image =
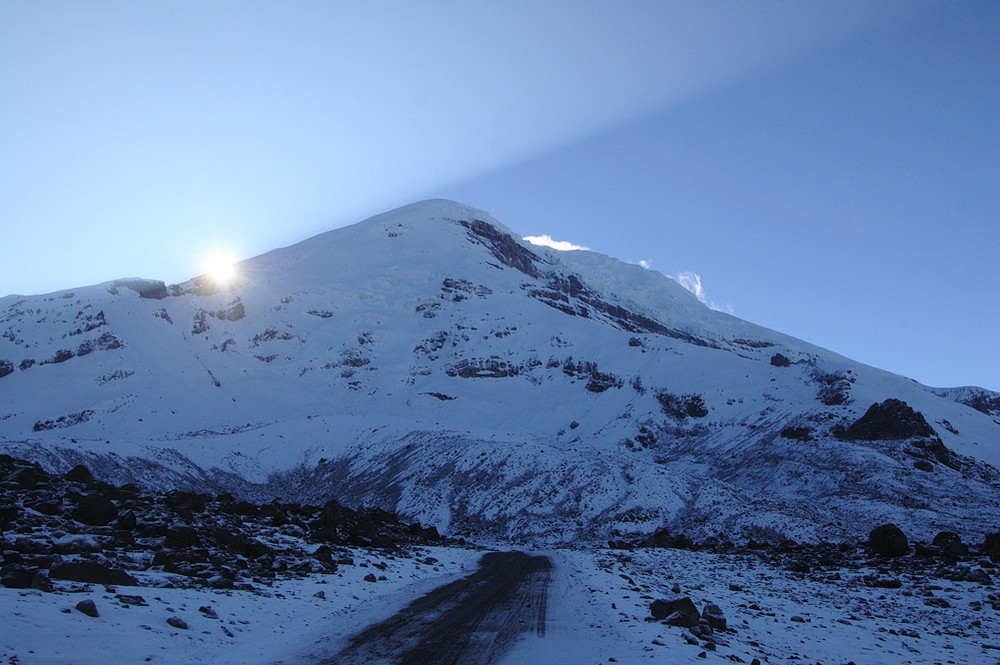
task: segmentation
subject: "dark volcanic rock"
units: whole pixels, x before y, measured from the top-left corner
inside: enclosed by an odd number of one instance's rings
[[[120,568],[113,568],[101,562],[88,560],[62,561],[52,564],[49,574],[51,578],[98,584],[133,586],[138,584],[137,580]]]
[[[168,296],[168,292],[165,283],[158,280],[136,278],[116,279],[113,286],[126,288],[136,292],[141,298],[154,299],[162,299]]]
[[[34,572],[30,569],[20,566],[15,566],[0,578],[0,582],[4,587],[18,589],[26,589],[31,587]]]
[[[70,516],[76,521],[93,526],[104,526],[109,524],[117,518],[118,510],[114,503],[100,494],[93,493],[81,496],[77,503],[77,507]]]
[[[685,627],[692,627],[698,624],[700,618],[700,614],[692,600],[688,596],[673,600],[665,600],[661,599],[655,600],[650,604],[650,613],[653,618],[659,620],[668,620],[669,624]]]
[[[207,503],[210,499],[209,495],[188,491],[184,491],[174,490],[167,493],[164,499],[165,504],[172,510],[176,512],[189,511],[194,514],[200,513],[204,511]]]
[[[780,353],[775,353],[770,360],[770,365],[777,367],[786,367],[790,366],[790,362],[787,357]]]
[[[35,471],[32,467],[25,467],[17,470],[10,475],[9,480],[18,484],[23,489],[35,489],[37,485],[37,477]]]
[[[48,593],[53,592],[53,585],[48,575],[42,571],[37,571],[33,576],[31,582],[31,588],[33,588]]]
[[[129,531],[131,531],[135,529],[137,525],[137,518],[135,512],[131,510],[127,510],[119,513],[116,524],[118,529]]]
[[[184,620],[176,616],[172,616],[167,619],[167,624],[175,628],[183,630],[188,630],[188,624]]]
[[[876,528],[870,532],[868,543],[873,552],[881,556],[892,557],[898,557],[906,554],[909,550],[909,543],[907,538],[903,532],[896,525],[890,524],[886,524]]]
[[[1000,532],[988,534],[985,538],[982,547],[982,552],[991,559],[995,563],[1000,562]]]
[[[85,483],[91,483],[94,479],[89,469],[83,465],[76,465],[63,476],[67,481]]]
[[[715,630],[724,631],[727,629],[727,622],[720,607],[716,604],[712,603],[706,603],[702,614],[702,618],[707,621],[710,627]]]
[[[95,602],[91,599],[87,599],[77,603],[76,609],[82,613],[93,618],[97,618],[99,615]]]
[[[960,536],[953,532],[944,531],[938,533],[932,541],[932,545],[938,547],[943,555],[949,558],[957,558],[968,554],[968,546],[962,543]]]
[[[920,437],[937,437],[936,432],[931,428],[922,414],[914,410],[905,403],[897,399],[890,398],[881,403],[873,404],[861,418],[840,433],[840,438],[847,440],[863,440],[867,441],[884,440],[899,440]]]

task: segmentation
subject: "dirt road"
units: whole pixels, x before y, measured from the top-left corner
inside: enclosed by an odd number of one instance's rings
[[[545,630],[546,599],[552,564],[546,556],[531,556],[521,552],[484,554],[476,573],[438,588],[415,601],[388,620],[368,628],[350,640],[350,645],[332,658],[321,661],[321,665],[349,665],[375,663],[391,663],[395,665],[488,665],[498,662],[520,633],[532,631],[543,637]]]

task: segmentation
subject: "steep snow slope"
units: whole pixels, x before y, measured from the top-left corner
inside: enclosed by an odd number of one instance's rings
[[[646,532],[663,525],[702,536],[816,539],[858,536],[885,519],[929,535],[944,527],[980,534],[1000,518],[1000,418],[989,408],[1000,396],[977,389],[934,390],[710,309],[664,275],[589,252],[560,253],[527,244],[483,212],[444,200],[412,205],[241,263],[236,284],[222,288],[205,276],[172,287],[150,280],[126,280],[37,297],[8,296],[0,301],[0,447],[63,466],[84,460],[108,480],[232,489],[250,494],[318,499],[333,493],[348,502],[382,505],[456,533],[555,541],[606,537],[614,530]],[[909,428],[850,428],[874,404],[892,398],[909,406],[888,409],[889,419],[910,423]]]

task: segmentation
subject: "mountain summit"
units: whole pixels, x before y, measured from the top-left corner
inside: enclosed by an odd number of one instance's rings
[[[678,284],[656,272],[587,251],[559,252],[529,244],[482,211],[448,201],[424,201],[240,263],[235,281],[222,285],[205,275],[177,285],[133,278],[42,296],[0,298],[0,449],[66,469],[82,461],[108,482],[139,481],[156,489],[180,485],[252,496],[381,505],[454,534],[563,542],[666,528],[700,537],[815,540],[855,537],[888,520],[924,536],[947,528],[980,534],[1000,520],[1000,395],[976,388],[932,389],[708,308]]]

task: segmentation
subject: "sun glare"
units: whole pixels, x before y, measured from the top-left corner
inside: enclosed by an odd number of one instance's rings
[[[216,284],[222,285],[227,284],[234,279],[236,275],[233,257],[227,253],[220,251],[215,251],[206,256],[204,260],[204,267],[207,273]]]

